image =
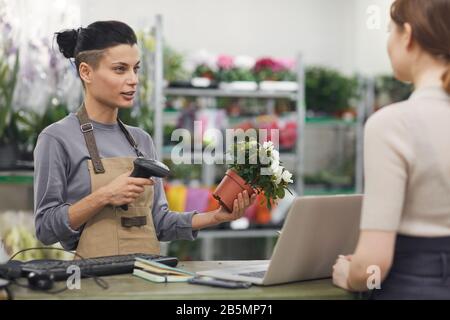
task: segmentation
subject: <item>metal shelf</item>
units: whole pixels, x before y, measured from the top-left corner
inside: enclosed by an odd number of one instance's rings
[[[283,160],[290,161],[295,161],[296,157],[297,156],[293,152],[280,152],[280,158],[283,162]],[[171,155],[171,151],[168,150],[173,146],[163,146],[163,158],[165,159],[169,159]],[[201,159],[203,155],[202,151],[196,151],[192,152],[189,152],[188,155],[192,158],[197,159]],[[217,157],[216,155],[216,159],[223,159],[223,157],[218,155]]]
[[[348,126],[348,127],[357,125],[357,120],[346,120],[337,118],[329,117],[307,117],[305,120],[305,125],[310,126]],[[164,123],[172,121],[173,123],[177,118],[181,111],[177,110],[164,110],[163,117]],[[252,120],[257,115],[246,115],[242,116],[237,116],[229,117],[229,121],[235,124],[241,121]],[[291,113],[295,115],[295,111]]]
[[[181,88],[167,88],[163,90],[164,95],[179,96],[204,97],[223,97],[246,98],[281,99],[285,99],[296,100],[296,92],[276,91],[254,90],[255,91],[232,90],[210,89]]]
[[[181,88],[166,88],[164,89],[159,86],[155,93],[158,97],[155,104],[156,108],[155,117],[155,144],[158,154],[167,159],[170,154],[164,148],[162,140],[164,113],[165,107],[162,96],[183,96],[212,98],[223,97],[248,98],[256,98],[267,99],[269,113],[273,113],[274,99],[288,99],[296,102],[296,119],[299,136],[304,136],[305,122],[304,81],[304,69],[302,57],[299,54],[297,66],[297,81],[299,90],[295,91],[273,91],[259,90],[249,91],[231,90],[209,89]],[[297,143],[292,156],[295,157],[295,177],[297,194],[303,195],[304,150],[304,139],[297,139]],[[202,173],[204,185],[211,185],[214,181],[214,165],[203,165]],[[162,52],[162,18],[160,18],[157,27],[159,37],[157,37],[158,42],[157,51]],[[156,63],[160,68],[163,64],[163,58],[160,53],[156,58]],[[158,72],[154,80],[159,83],[163,83],[163,79],[161,74]],[[201,156],[195,153],[193,158]]]
[[[33,183],[33,176],[34,172],[32,171],[28,171],[22,170],[20,171],[0,171],[0,184],[14,184],[25,185],[29,185]]]

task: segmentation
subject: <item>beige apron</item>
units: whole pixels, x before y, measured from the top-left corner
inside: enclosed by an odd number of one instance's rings
[[[80,238],[76,252],[83,258],[139,253],[154,254],[160,254],[160,245],[156,235],[152,217],[153,195],[153,186],[145,186],[144,191],[134,202],[128,205],[128,210],[123,210],[120,206],[116,207],[111,205],[106,206],[86,223]],[[136,157],[117,157],[100,159],[93,134],[93,127],[89,120],[83,104],[77,115],[80,121],[81,127],[92,160],[87,160],[91,183],[91,193],[108,184],[121,174],[133,169],[133,162]],[[117,120],[120,127],[135,150],[138,156],[142,156],[137,147],[131,135],[118,118]]]

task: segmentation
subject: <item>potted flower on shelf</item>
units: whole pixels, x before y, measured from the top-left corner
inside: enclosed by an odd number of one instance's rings
[[[271,141],[266,141],[262,145],[255,140],[241,141],[233,145],[227,159],[229,166],[225,176],[215,190],[213,196],[227,211],[232,212],[233,204],[234,200],[237,199],[238,194],[246,190],[250,196],[254,193],[261,194],[262,192],[267,200],[267,206],[270,210],[273,203],[284,197],[286,190],[292,194],[288,187],[289,183],[293,182],[291,173],[281,165],[279,154]]]
[[[260,90],[273,91],[295,91],[298,89],[298,85],[296,81],[296,76],[294,72],[295,65],[295,61],[290,59],[276,59],[265,57],[258,60],[253,67],[253,72],[259,84]]]
[[[219,84],[219,88],[225,90],[230,90],[253,91],[257,89],[257,84],[251,69],[253,68],[255,61],[254,59],[248,56],[240,56],[234,57],[226,55],[220,55],[217,60],[218,74]]]
[[[187,68],[193,71],[191,77],[190,83],[191,87],[198,88],[218,88],[217,79],[217,56],[205,50],[201,50],[195,54],[188,59],[187,64],[191,66]]]

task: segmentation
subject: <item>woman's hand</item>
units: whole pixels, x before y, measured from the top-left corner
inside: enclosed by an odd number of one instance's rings
[[[352,291],[348,284],[348,280],[350,269],[350,264],[352,257],[351,255],[346,256],[340,255],[339,256],[333,268],[333,284],[346,290]]]
[[[214,214],[214,218],[217,223],[221,223],[235,220],[241,218],[244,214],[246,209],[251,205],[252,205],[256,198],[256,194],[253,194],[250,198],[247,193],[249,192],[245,191],[238,194],[238,198],[234,201],[233,210],[232,214],[221,206]]]
[[[144,192],[144,187],[147,185],[154,185],[153,179],[129,177],[132,171],[129,171],[119,176],[105,186],[101,188],[101,192],[105,194],[108,200],[108,204],[115,206],[119,206],[132,203]]]

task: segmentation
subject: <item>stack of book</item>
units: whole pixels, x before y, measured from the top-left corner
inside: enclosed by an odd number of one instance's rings
[[[153,261],[140,258],[136,258],[134,266],[133,275],[149,281],[158,283],[179,282],[186,282],[195,276],[194,273],[183,270],[176,268],[170,267],[160,263]]]

